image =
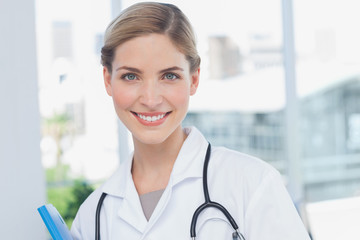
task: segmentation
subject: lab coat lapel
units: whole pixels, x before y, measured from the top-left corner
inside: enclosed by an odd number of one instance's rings
[[[124,198],[122,203],[119,209],[118,216],[130,225],[132,226],[140,232],[143,233],[145,230],[147,223],[147,221],[144,215],[139,198],[139,197],[132,179],[127,179],[127,186]],[[130,177],[131,178],[131,174]]]
[[[122,198],[117,215],[123,220],[136,229],[140,232],[144,232],[147,222],[140,203],[139,197],[134,184],[131,173],[131,169],[133,156],[133,152],[127,160],[120,165],[116,173],[104,184],[103,191],[112,196]]]
[[[152,214],[151,218],[150,218],[145,231],[142,238],[140,239],[144,239],[145,238],[147,233],[153,226],[162,214],[163,212],[166,208],[171,197],[172,189],[171,185],[172,185],[170,181],[169,183],[162,195],[157,205]]]

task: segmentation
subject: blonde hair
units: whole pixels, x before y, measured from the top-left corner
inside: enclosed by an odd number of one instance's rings
[[[148,2],[135,4],[126,9],[116,18],[110,23],[106,30],[104,40],[104,45],[101,51],[101,62],[103,66],[107,68],[110,73],[112,72],[112,64],[116,48],[123,43],[134,38],[154,33],[160,34],[164,34],[169,37],[171,41],[180,52],[184,54],[190,65],[190,71],[193,72],[199,68],[201,60],[197,52],[194,32],[188,19],[179,8],[171,4]]]

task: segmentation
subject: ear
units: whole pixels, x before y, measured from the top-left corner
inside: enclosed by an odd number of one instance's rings
[[[105,87],[108,95],[111,96],[112,96],[112,92],[111,79],[111,74],[108,69],[107,67],[103,67],[103,75]]]
[[[199,84],[200,68],[198,68],[198,69],[194,71],[191,75],[191,80],[190,91],[190,95],[193,96],[196,92]]]

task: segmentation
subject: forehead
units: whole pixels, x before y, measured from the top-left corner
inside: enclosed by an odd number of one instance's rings
[[[172,42],[169,37],[163,34],[150,34],[148,35],[142,36],[134,38],[123,43],[116,48],[115,53],[113,64],[115,68],[122,66],[127,65],[140,68],[145,67],[152,67],[160,69],[180,65],[184,68],[189,69],[189,64],[184,54],[178,50],[178,49]]]

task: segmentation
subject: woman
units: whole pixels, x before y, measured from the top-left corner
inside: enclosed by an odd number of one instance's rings
[[[174,5],[157,3],[142,3],[131,6],[121,13],[107,28],[105,36],[105,44],[102,50],[102,59],[104,80],[107,93],[112,97],[116,113],[132,134],[134,145],[134,152],[128,160],[123,162],[113,176],[91,195],[81,206],[72,226],[73,239],[95,239],[96,208],[101,228],[97,234],[103,239],[190,239],[190,227],[195,210],[205,201],[204,196],[203,179],[208,181],[209,200],[222,204],[231,215],[237,225],[237,232],[233,229],[224,213],[215,207],[207,208],[200,213],[192,231],[192,238],[196,234],[197,239],[216,239],[279,240],[303,240],[309,238],[276,170],[261,160],[233,151],[219,147],[210,148],[208,142],[196,128],[182,128],[181,124],[186,115],[190,96],[195,94],[199,84],[200,58],[197,53],[193,32],[190,23],[180,10]],[[207,172],[203,178],[203,170],[205,155],[210,156]]]

